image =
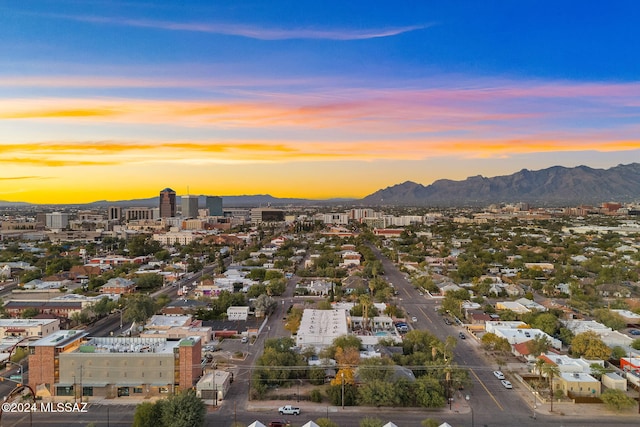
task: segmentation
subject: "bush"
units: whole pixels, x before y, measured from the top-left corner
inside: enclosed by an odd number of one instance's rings
[[[318,403],[322,402],[323,399],[322,394],[319,390],[315,389],[313,389],[310,393],[310,400],[313,402]]]

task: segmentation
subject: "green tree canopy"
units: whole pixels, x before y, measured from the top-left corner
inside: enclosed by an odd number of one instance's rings
[[[600,338],[594,331],[588,331],[578,334],[573,338],[571,346],[571,354],[577,357],[584,357],[587,359],[597,359],[608,360],[612,351]]]
[[[197,427],[204,426],[205,421],[206,409],[204,403],[196,396],[195,391],[189,389],[175,395],[169,397],[162,406],[162,417],[163,425],[167,427]]]
[[[636,405],[636,400],[629,396],[622,390],[611,389],[607,389],[601,394],[600,398],[607,407],[612,410],[618,411],[631,408]]]
[[[134,295],[127,297],[125,302],[124,317],[126,320],[138,323],[143,323],[153,315],[157,309],[155,301],[150,296],[139,294],[134,294]]]

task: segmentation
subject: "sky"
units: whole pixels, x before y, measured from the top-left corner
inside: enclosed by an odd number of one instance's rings
[[[477,175],[490,177],[556,166],[606,168],[640,161],[640,2],[634,1],[389,1],[286,1],[40,0],[20,1],[0,0],[0,200],[40,203],[73,203],[153,197],[168,186],[179,194],[235,195],[270,194],[277,197],[328,198],[358,198],[408,180],[427,185],[440,178],[460,180]]]

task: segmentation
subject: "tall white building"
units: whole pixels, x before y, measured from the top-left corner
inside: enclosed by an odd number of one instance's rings
[[[64,229],[68,227],[69,221],[69,217],[68,213],[55,212],[51,213],[46,213],[46,227],[50,229]]]

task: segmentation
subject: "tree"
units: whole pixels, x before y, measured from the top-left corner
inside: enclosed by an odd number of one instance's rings
[[[154,290],[161,287],[163,283],[163,277],[158,274],[150,273],[146,273],[139,276],[135,282],[136,288],[142,291],[147,291]]]
[[[116,303],[109,298],[105,296],[93,305],[92,309],[96,316],[103,316],[108,314],[116,307]]]
[[[132,427],[158,427],[162,425],[162,414],[161,407],[155,403],[148,402],[144,402],[136,406]]]
[[[549,339],[544,335],[539,335],[526,342],[526,346],[531,355],[536,357],[543,353],[547,351],[550,346]]]
[[[615,360],[619,360],[622,358],[627,356],[627,352],[626,351],[623,347],[619,346],[614,346],[611,352],[610,359]]]
[[[573,338],[571,346],[571,353],[577,357],[584,357],[592,360],[597,359],[608,360],[612,351],[600,338],[594,331],[588,331],[578,334]]]
[[[359,427],[382,427],[385,423],[384,421],[378,418],[369,417],[365,417],[367,418],[362,419],[359,424]]]
[[[531,324],[533,328],[539,329],[551,336],[552,336],[557,332],[558,318],[551,313],[542,313],[537,316]]]
[[[594,316],[596,320],[610,328],[614,330],[620,330],[626,327],[626,321],[618,313],[610,311],[609,309],[603,308],[594,310]]]
[[[493,333],[484,333],[481,339],[481,342],[484,349],[488,351],[509,352],[511,351],[511,346],[509,342],[506,338],[500,337]]]
[[[318,426],[321,427],[338,427],[340,426],[336,423],[327,418],[320,418],[315,421]]]
[[[636,350],[640,350],[640,338],[637,339],[636,339],[631,343],[631,347],[635,349]]]
[[[201,399],[196,396],[195,391],[189,389],[178,394],[169,397],[162,406],[162,419],[164,426],[179,427],[195,427],[204,426],[205,421],[206,409],[204,404]]]
[[[134,294],[126,299],[126,304],[123,316],[126,321],[131,321],[137,323],[143,323],[155,313],[156,309],[155,301],[149,296],[138,294]]]
[[[625,392],[621,390],[612,389],[608,389],[601,394],[600,398],[607,407],[612,410],[618,411],[631,408],[636,405],[636,401],[631,396],[627,396]]]
[[[21,316],[23,319],[27,319],[32,318],[38,315],[39,314],[39,310],[37,308],[33,307],[28,307],[22,312]]]
[[[545,362],[540,368],[543,375],[547,377],[549,381],[550,395],[550,401],[551,403],[550,410],[553,411],[553,397],[554,399],[553,390],[553,382],[554,378],[560,374],[560,371],[557,365],[550,363]]]
[[[254,309],[257,311],[261,311],[267,315],[271,313],[275,308],[277,306],[277,302],[271,297],[265,294],[262,294],[257,297],[253,303]]]

